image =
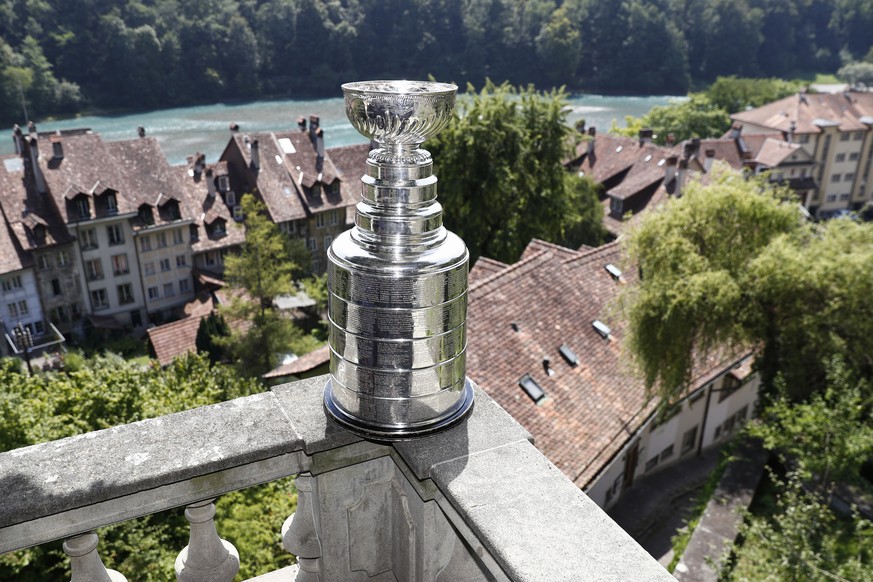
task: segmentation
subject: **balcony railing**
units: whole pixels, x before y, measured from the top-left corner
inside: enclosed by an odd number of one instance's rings
[[[532,446],[529,435],[482,391],[477,390],[473,415],[454,428],[429,437],[387,445],[362,440],[326,418],[321,403],[325,377],[316,377],[249,397],[0,454],[0,488],[5,494],[0,508],[0,554],[62,538],[75,580],[119,581],[125,576],[105,567],[97,553],[95,528],[172,508],[183,508],[191,527],[190,541],[175,563],[177,579],[231,582],[244,558],[215,532],[213,499],[225,493],[297,474],[298,506],[282,527],[283,546],[297,557],[297,566],[257,580],[352,581],[373,579],[414,581],[535,580],[668,581],[672,577]],[[138,573],[126,572],[132,581]]]

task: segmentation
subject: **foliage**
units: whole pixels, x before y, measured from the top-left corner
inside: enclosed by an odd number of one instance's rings
[[[843,362],[836,358],[828,364],[828,386],[822,394],[814,394],[806,402],[794,403],[787,397],[783,382],[781,394],[770,403],[762,414],[763,422],[750,425],[749,433],[762,439],[765,448],[778,453],[782,462],[791,465],[799,478],[808,483],[816,483],[821,491],[825,491],[836,481],[850,481],[858,478],[859,470],[866,460],[873,457],[873,426],[869,402],[865,403],[862,394],[871,394],[869,380],[856,381]]]
[[[230,367],[210,364],[205,356],[190,354],[176,359],[168,368],[162,369],[155,363],[145,368],[113,355],[99,356],[83,361],[78,369],[28,375],[8,360],[0,360],[0,450],[7,450],[240,397],[260,391],[258,383],[239,377]],[[296,498],[291,481],[279,481],[224,496],[218,503],[218,528],[247,558],[243,560],[246,578],[287,565],[293,558],[280,548],[277,541],[282,522],[294,509]],[[173,510],[101,529],[101,554],[106,563],[143,581],[156,582],[170,579],[176,554],[188,543],[188,526],[181,510]],[[31,582],[68,577],[67,562],[57,543],[0,556],[0,579]]]
[[[839,79],[853,86],[862,87],[873,87],[873,63],[867,62],[853,62],[845,65],[838,70],[837,75]]]
[[[482,85],[487,78],[587,90],[684,94],[693,82],[708,82],[720,75],[781,76],[838,69],[841,53],[861,60],[873,44],[873,5],[867,0],[589,0],[350,0],[200,0],[184,3],[168,0],[83,0],[73,3],[50,0],[0,0],[0,122],[24,122],[18,91],[20,82],[32,116],[78,112],[85,104],[102,108],[154,108],[209,101],[280,95],[335,95],[338,84],[353,78],[438,78]]]
[[[658,385],[661,394],[669,400],[687,384],[694,362],[694,354],[720,346],[750,342],[753,338],[746,328],[746,322],[756,318],[757,313],[748,295],[749,267],[770,241],[781,235],[800,230],[800,217],[795,206],[779,199],[785,192],[760,191],[764,183],[745,180],[731,171],[713,172],[711,185],[703,186],[696,182],[689,183],[680,199],[674,199],[646,215],[627,241],[629,257],[640,265],[641,281],[625,295],[629,326],[629,347],[643,373],[647,386]]]
[[[479,94],[469,87],[472,98],[462,102],[448,128],[426,145],[440,165],[435,169],[440,181],[440,196],[444,203],[445,225],[464,239],[470,251],[471,260],[484,256],[507,262],[515,262],[532,237],[577,246],[583,243],[596,245],[602,240],[601,211],[594,184],[587,180],[568,177],[561,164],[568,154],[570,131],[566,125],[565,97],[563,92],[539,93],[532,87],[516,89],[506,84],[498,86],[488,82]]]
[[[269,219],[264,204],[249,193],[241,198],[246,221],[246,239],[239,254],[227,256],[225,274],[232,287],[230,303],[222,307],[220,312],[227,320],[241,322],[228,339],[214,337],[217,342],[224,346],[242,374],[251,377],[258,377],[277,365],[280,354],[290,352],[304,353],[313,347],[290,317],[276,308],[273,302],[277,296],[296,292],[293,282],[293,274],[299,267],[293,262],[291,241],[282,235],[275,223]]]
[[[654,142],[661,144],[666,143],[667,135],[672,133],[677,142],[694,137],[720,137],[730,128],[730,113],[742,111],[748,107],[757,107],[795,93],[803,88],[799,82],[777,79],[741,78],[731,77],[720,77],[704,92],[690,93],[687,99],[667,105],[654,107],[640,118],[626,117],[626,128],[613,127],[611,132],[636,137],[640,129],[649,128],[655,130]]]
[[[220,338],[225,338],[231,336],[231,331],[223,316],[217,312],[213,312],[201,320],[198,329],[195,342],[196,350],[207,355],[212,362],[221,362],[226,358],[225,351]]]
[[[752,515],[741,528],[742,545],[735,549],[735,565],[721,574],[720,580],[789,580],[799,582],[808,582],[824,580],[869,581],[873,572],[873,523],[856,515],[848,519],[838,518],[828,507],[827,500],[815,492],[806,489],[800,476],[790,473],[784,480],[771,475],[777,490],[775,507],[762,515]]]

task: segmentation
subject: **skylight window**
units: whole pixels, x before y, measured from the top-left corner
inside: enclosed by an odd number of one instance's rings
[[[611,275],[613,279],[617,280],[621,278],[623,272],[619,268],[612,264],[607,264],[605,267],[606,271]]]
[[[652,159],[652,155],[650,154],[644,158],[644,162],[648,162]]]
[[[615,153],[620,153],[622,151],[623,147],[623,146],[619,145],[621,146],[617,146],[615,151],[617,152]]]
[[[574,367],[578,365],[579,361],[578,357],[568,345],[564,344],[559,347],[559,352],[561,356],[565,359],[570,366]]]
[[[297,152],[293,144],[289,138],[279,138],[278,142],[282,150],[286,154],[293,154]]]
[[[594,328],[604,339],[608,339],[611,333],[611,329],[605,324],[599,320],[595,320],[592,324]]]
[[[277,154],[276,156],[275,154],[275,158],[277,165],[281,165],[283,162],[281,157]]]
[[[519,382],[520,386],[535,404],[540,404],[546,397],[545,393],[536,381],[527,373]]]
[[[666,160],[665,159],[661,159],[658,163],[657,166],[659,167],[663,166],[666,162]]]

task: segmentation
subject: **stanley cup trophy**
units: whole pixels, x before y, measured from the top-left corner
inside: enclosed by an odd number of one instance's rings
[[[368,154],[367,173],[362,178],[362,200],[357,205],[355,227],[339,236],[328,250],[328,307],[330,331],[331,374],[323,397],[328,414],[352,431],[377,440],[403,439],[438,431],[462,419],[473,405],[472,387],[465,375],[468,252],[462,240],[442,226],[442,209],[437,199],[437,183],[430,154],[419,146],[445,128],[452,116],[457,86],[443,83],[402,81],[375,81],[343,84],[346,114],[354,128],[379,146]]]

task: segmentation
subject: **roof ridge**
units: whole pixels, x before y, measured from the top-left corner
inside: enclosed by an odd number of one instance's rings
[[[532,263],[553,254],[549,251],[540,251],[523,260],[507,266],[508,267],[483,279],[471,285],[468,290],[468,293],[478,290],[496,281],[502,277],[514,274],[520,274]],[[478,292],[482,295],[485,295],[491,291],[490,289]],[[468,295],[471,302],[475,297]]]
[[[576,266],[586,264],[603,254],[607,252],[612,252],[616,249],[620,249],[621,238],[612,241],[585,251],[579,251],[580,255],[566,259],[562,263],[563,265],[572,266]]]

